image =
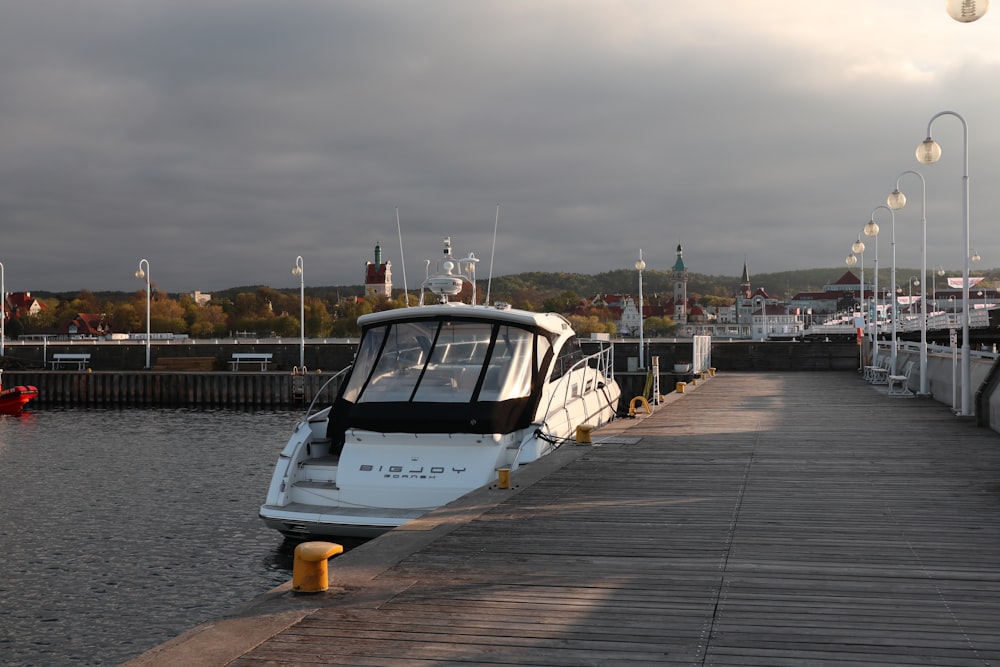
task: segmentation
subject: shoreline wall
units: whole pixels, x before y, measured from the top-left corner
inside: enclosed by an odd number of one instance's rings
[[[306,374],[292,374],[301,357],[299,341],[252,341],[151,342],[150,350],[151,370],[145,370],[145,343],[132,341],[110,342],[13,343],[5,346],[3,386],[32,385],[39,388],[39,396],[32,404],[42,406],[119,407],[187,407],[276,408],[305,406],[319,393],[321,401],[332,401],[334,387],[320,388],[334,374],[352,363],[357,341],[306,340],[305,348]],[[742,341],[725,342],[713,341],[711,365],[721,370],[849,370],[857,368],[857,346],[843,343],[805,343]],[[660,390],[663,395],[674,390],[677,381],[690,381],[692,375],[672,373],[674,363],[691,363],[693,349],[691,339],[650,340],[647,353],[660,358]],[[615,372],[622,386],[624,401],[642,393],[647,375],[630,368],[638,356],[638,341],[615,341]],[[236,372],[228,370],[228,362],[236,352],[257,352],[273,354],[267,372],[242,369]],[[50,370],[47,364],[55,353],[90,353],[90,367],[84,370]],[[181,370],[185,360],[192,364],[209,361],[211,370]],[[584,340],[585,350],[595,344]]]

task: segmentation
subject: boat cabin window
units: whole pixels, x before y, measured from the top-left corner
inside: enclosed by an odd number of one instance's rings
[[[554,380],[560,377],[566,373],[578,362],[584,358],[584,354],[578,339],[574,337],[566,340],[557,357],[549,380]]]
[[[536,336],[528,331],[508,326],[500,326],[495,347],[489,362],[479,400],[500,401],[528,396],[531,391],[531,382],[533,366],[542,357],[533,357],[532,344]]]
[[[429,320],[392,323],[366,329],[350,376],[342,398],[353,403],[501,401],[529,396],[538,361],[550,347],[548,340],[532,331],[509,325],[477,321],[445,320]]]

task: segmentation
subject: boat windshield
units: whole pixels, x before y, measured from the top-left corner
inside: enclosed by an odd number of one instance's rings
[[[535,366],[549,348],[549,340],[527,329],[501,323],[453,320],[427,320],[390,323],[367,329],[359,347],[354,368],[343,394],[344,399],[353,403],[416,402],[466,403],[476,401],[502,401],[530,396]]]

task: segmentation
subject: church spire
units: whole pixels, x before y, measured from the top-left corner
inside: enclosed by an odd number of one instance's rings
[[[673,267],[673,271],[678,272],[682,272],[686,271],[686,269],[683,260],[683,254],[682,247],[679,243],[676,251],[677,255],[675,263]]]
[[[744,262],[740,285],[740,294],[745,298],[750,298],[752,293],[750,280],[748,272],[747,261],[745,256]]]

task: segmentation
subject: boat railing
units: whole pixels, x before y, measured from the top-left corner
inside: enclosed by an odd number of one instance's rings
[[[351,369],[351,364],[331,376],[326,380],[317,392],[316,392],[305,413],[306,420],[318,410],[315,410],[315,406],[320,397],[324,395],[324,392],[330,384],[342,377]]]
[[[610,344],[605,346],[602,341],[600,350],[581,359],[571,366],[556,382],[561,382],[565,385],[557,391],[553,392],[546,407],[545,414],[549,414],[555,400],[560,399],[563,405],[567,404],[573,396],[572,392],[575,386],[581,396],[591,390],[596,390],[598,382],[602,380],[607,381],[611,378],[611,371],[613,367],[613,348]],[[581,370],[583,371],[579,378],[579,384],[573,381]],[[589,420],[592,414],[585,414],[584,420]],[[598,407],[597,412],[602,408]]]

